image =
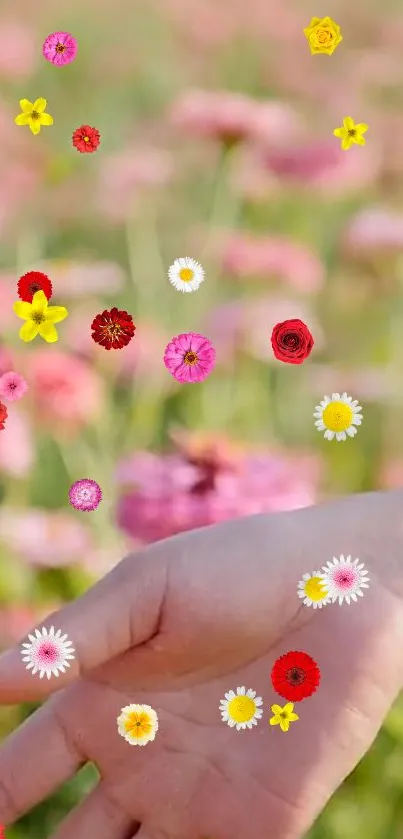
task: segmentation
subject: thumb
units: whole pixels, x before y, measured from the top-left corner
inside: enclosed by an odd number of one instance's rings
[[[25,638],[17,645],[0,656],[0,704],[16,704],[22,702],[39,700],[56,692],[95,667],[131,648],[145,643],[157,633],[166,587],[166,565],[163,559],[163,552],[159,551],[156,545],[139,553],[127,557],[110,573],[80,598],[50,615],[37,629],[54,627],[55,632],[60,629],[62,636],[67,635],[74,649],[74,659],[69,661],[65,673],[59,672],[58,677],[40,678],[38,671],[34,676],[22,657],[26,649],[21,646],[23,641],[30,643],[30,638]]]

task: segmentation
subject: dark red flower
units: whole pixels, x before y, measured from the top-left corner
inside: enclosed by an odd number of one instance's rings
[[[34,295],[37,291],[42,290],[49,301],[53,290],[51,281],[44,273],[37,271],[30,271],[20,278],[17,285],[18,294],[21,300],[31,303]]]
[[[275,357],[279,360],[287,363],[296,364],[301,364],[310,354],[314,344],[314,340],[312,335],[307,326],[300,319],[291,319],[277,324],[273,329],[271,339],[272,346]]]
[[[275,661],[272,669],[271,678],[274,689],[279,695],[292,702],[298,702],[312,695],[316,690],[320,681],[320,671],[318,665],[307,653],[298,651],[292,651],[285,654]]]
[[[125,311],[121,311],[115,307],[108,311],[106,310],[96,316],[91,325],[93,340],[101,345],[108,350],[121,348],[127,345],[133,337],[136,328],[134,324],[132,316]]]
[[[2,403],[0,401],[0,430],[3,430],[5,426],[5,422],[8,416],[8,412],[6,406]]]
[[[81,153],[91,153],[96,151],[100,143],[100,132],[95,128],[87,125],[83,125],[75,130],[72,136],[72,142],[74,147]]]

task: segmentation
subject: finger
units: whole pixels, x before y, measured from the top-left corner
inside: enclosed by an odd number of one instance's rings
[[[109,797],[105,784],[101,782],[87,797],[62,823],[53,835],[51,839],[88,839],[92,837],[96,839],[130,839],[135,833],[136,825],[131,817],[126,814],[120,805]]]
[[[21,725],[2,745],[0,751],[0,810],[2,821],[12,823],[50,794],[65,781],[74,775],[87,758],[80,752],[69,733],[58,710],[59,696],[42,707]]]
[[[146,551],[140,556],[130,556],[123,561],[106,577],[80,598],[48,617],[38,629],[54,627],[67,635],[74,648],[74,657],[65,673],[46,679],[41,679],[28,670],[22,659],[21,644],[0,656],[0,704],[10,704],[44,698],[72,681],[82,674],[131,647],[142,644],[151,638],[157,629],[164,596],[166,575],[164,563],[160,553],[155,561],[150,561]]]

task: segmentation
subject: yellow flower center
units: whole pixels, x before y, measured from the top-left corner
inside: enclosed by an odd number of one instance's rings
[[[327,429],[336,432],[344,431],[350,427],[353,416],[353,409],[347,404],[340,401],[333,401],[323,410],[323,422]]]
[[[333,39],[333,32],[328,28],[324,27],[320,27],[313,32],[314,38],[314,42],[315,40],[317,46],[329,46],[329,45]]]
[[[32,120],[36,120],[40,119],[40,113],[35,110],[33,110],[30,115]]]
[[[188,268],[182,268],[179,273],[180,279],[184,282],[189,282],[193,279],[194,275],[194,273],[192,269]]]
[[[317,576],[314,576],[305,582],[304,589],[305,594],[309,597],[312,601],[319,602],[327,596],[327,592],[325,588],[323,588],[323,582],[321,578]]]
[[[254,716],[256,708],[254,700],[246,696],[238,696],[230,701],[228,708],[228,714],[236,723],[242,723],[250,721]]]
[[[63,44],[62,44],[59,42],[56,47],[56,52],[60,53],[64,53],[66,49],[66,46]]]
[[[83,141],[87,143],[89,142],[89,138],[88,136],[84,136],[83,140],[85,140]]]
[[[147,714],[141,714],[141,715],[136,712],[131,712],[128,716],[124,723],[124,727],[126,731],[134,736],[140,736],[145,735],[150,733],[152,729],[152,725],[149,718]]]
[[[353,128],[348,130],[348,135],[352,137],[354,137],[355,136],[357,132],[355,128]]]
[[[39,325],[45,321],[45,316],[43,312],[39,310],[33,310],[30,315],[31,320],[35,323]]]
[[[184,361],[187,365],[191,365],[192,366],[198,361],[198,357],[196,353],[192,351],[187,351],[184,357]]]

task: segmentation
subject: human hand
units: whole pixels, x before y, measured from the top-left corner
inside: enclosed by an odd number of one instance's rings
[[[237,839],[249,834],[254,839],[296,839],[306,831],[333,792],[367,750],[403,682],[403,637],[402,492],[357,496],[297,512],[247,518],[173,537],[126,559],[86,595],[48,618],[44,624],[68,633],[77,655],[66,675],[42,681],[24,669],[19,646],[0,658],[0,700],[3,704],[43,698],[55,693],[0,749],[0,820],[10,823],[49,794],[88,760],[95,762],[102,776],[99,785],[59,828],[54,838],[141,839]],[[317,611],[303,607],[295,592],[299,578],[341,553],[359,556],[370,573],[371,586],[359,603]],[[270,674],[275,658],[293,649],[306,651],[318,662],[323,677],[317,693],[296,707],[300,718],[287,734],[269,726],[270,704],[282,702],[271,687]],[[264,698],[264,717],[252,731],[237,732],[221,722],[218,703],[227,691],[241,685],[251,687]],[[134,702],[150,704],[159,714],[159,729],[155,741],[142,748],[133,748],[118,734],[116,720],[123,706]]]

